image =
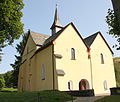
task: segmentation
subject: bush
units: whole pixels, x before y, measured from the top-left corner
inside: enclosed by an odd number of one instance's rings
[[[120,87],[120,57],[116,57],[118,58],[114,58],[114,65],[115,71],[116,83],[117,87]]]
[[[0,90],[5,87],[5,82],[4,78],[1,77],[0,80]]]

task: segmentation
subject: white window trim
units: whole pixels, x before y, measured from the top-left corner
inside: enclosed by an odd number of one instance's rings
[[[104,90],[108,90],[108,85],[106,80],[103,82]]]
[[[74,81],[70,80],[68,82],[68,88],[69,90],[73,90],[73,82]]]

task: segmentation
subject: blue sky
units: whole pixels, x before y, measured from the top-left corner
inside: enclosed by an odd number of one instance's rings
[[[71,22],[73,22],[76,27],[80,33],[83,38],[88,36],[98,31],[102,31],[101,32],[105,38],[112,49],[114,53],[114,57],[120,56],[120,53],[114,49],[112,47],[113,44],[116,43],[115,38],[114,38],[106,33],[109,30],[105,21],[105,17],[107,14],[107,10],[110,8],[112,8],[111,0],[24,0],[25,6],[23,10],[22,10],[24,15],[22,19],[22,21],[24,25],[24,29],[25,33],[29,28],[32,31],[36,32],[50,35],[51,33],[50,28],[53,22],[56,2],[58,5],[59,17],[62,25],[64,26]],[[9,46],[3,49],[3,54],[4,52],[2,63],[1,61],[0,68],[0,73],[4,73],[12,69],[10,65],[10,63],[14,63],[15,59],[14,55],[17,54],[15,47],[17,43],[19,43],[20,40],[16,40],[13,46]]]

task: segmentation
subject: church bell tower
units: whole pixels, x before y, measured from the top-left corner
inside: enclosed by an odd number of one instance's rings
[[[63,28],[61,24],[60,23],[59,18],[57,5],[56,7],[54,19],[54,21],[50,29],[52,30],[52,35],[57,33],[57,32]]]

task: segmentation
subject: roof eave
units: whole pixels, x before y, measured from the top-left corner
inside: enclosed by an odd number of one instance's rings
[[[88,50],[89,48],[89,47],[84,40],[77,29],[76,28],[72,22],[71,23],[71,24],[79,36],[80,37],[87,48]]]
[[[44,46],[40,46],[42,47],[38,49],[33,55],[30,59],[34,57],[37,53],[43,50],[49,46],[53,44],[52,42]]]
[[[107,41],[106,41],[101,33],[102,32],[98,32],[101,36],[104,41],[108,47],[112,54],[113,56],[114,53],[108,44]]]

